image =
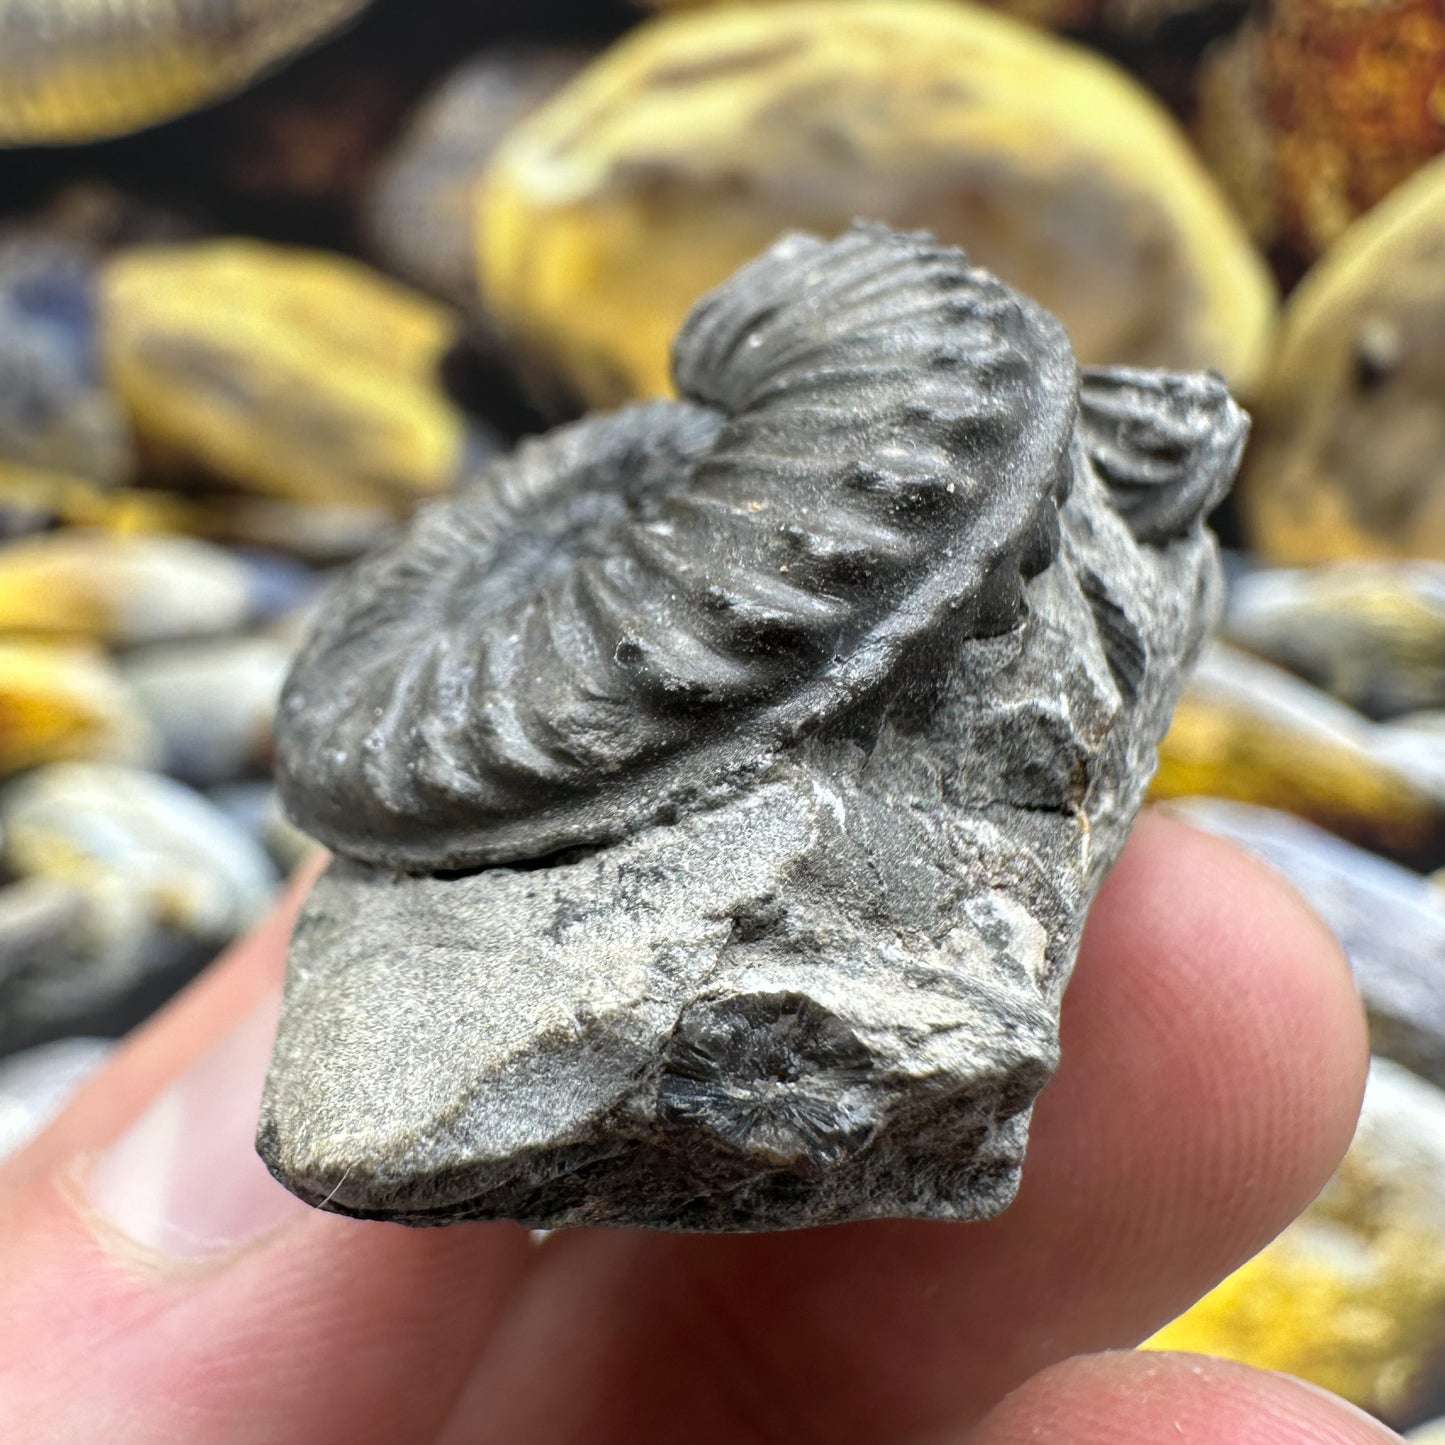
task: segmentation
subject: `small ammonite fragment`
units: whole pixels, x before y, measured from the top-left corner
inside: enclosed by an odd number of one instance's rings
[[[337,583],[286,685],[276,729],[280,789],[291,816],[337,853],[300,919],[258,1143],[272,1170],[302,1197],[328,1209],[419,1224],[482,1217],[744,1231],[880,1216],[982,1218],[1004,1209],[1016,1189],[1031,1105],[1057,1059],[1058,1008],[1088,904],[1129,831],[1187,667],[1218,604],[1217,552],[1201,521],[1230,484],[1246,422],[1217,377],[1077,368],[1060,323],[932,238],[862,225],[834,241],[789,235],[693,308],[672,351],[678,397],[591,418],[525,444],[461,494],[427,503],[393,541]]]

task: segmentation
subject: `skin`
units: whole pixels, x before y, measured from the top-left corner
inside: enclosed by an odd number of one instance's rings
[[[1064,1064],[1040,1103],[1022,1193],[1012,1209],[990,1224],[875,1223],[787,1235],[719,1238],[576,1230],[535,1243],[512,1225],[472,1225],[424,1233],[302,1212],[274,1233],[224,1259],[182,1266],[127,1249],[77,1203],[76,1169],[279,979],[288,919],[279,915],[134,1036],[53,1127],[0,1172],[0,1413],[15,1439],[237,1445],[675,1445],[855,1445],[899,1441],[979,1445],[1217,1441],[1237,1445],[1357,1445],[1396,1438],[1344,1405],[1283,1378],[1183,1356],[1096,1354],[1133,1346],[1261,1246],[1309,1202],[1345,1150],[1358,1108],[1367,1054],[1362,1018],[1345,964],[1323,928],[1281,881],[1231,847],[1165,818],[1145,816],[1094,909],[1064,1013]]]

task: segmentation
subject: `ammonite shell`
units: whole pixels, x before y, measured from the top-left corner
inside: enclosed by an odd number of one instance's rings
[[[1444,157],[1430,165],[1354,225],[1291,295],[1281,320],[1277,349],[1257,398],[1258,431],[1241,484],[1240,507],[1250,543],[1270,559],[1291,564],[1350,557],[1413,557],[1445,559],[1445,228],[1445,161]]]
[[[477,866],[607,839],[700,798],[725,794],[787,744],[879,692],[906,653],[940,634],[1005,632],[1018,620],[1022,580],[1048,564],[1057,543],[1056,507],[1066,485],[1077,392],[1065,341],[1054,319],[934,242],[859,229],[834,246],[806,236],[788,239],[697,308],[678,339],[673,363],[684,400],[582,422],[523,448],[478,486],[425,510],[394,544],[357,571],[330,604],[283,697],[278,764],[287,802],[300,826],[349,855],[417,870]]]
[[[358,14],[369,0],[0,0],[0,146],[84,141],[131,131],[173,117],[244,86],[266,69]]]
[[[1262,357],[1273,310],[1272,285],[1241,229],[1173,122],[1125,73],[1098,57],[1003,16],[947,0],[803,0],[789,5],[726,8],[659,18],[607,52],[517,128],[498,150],[478,204],[480,286],[495,320],[522,355],[538,393],[602,406],[669,393],[668,345],[694,300],[790,228],[837,235],[857,216],[932,231],[1058,315],[1083,362],[1215,369],[1246,386]]]

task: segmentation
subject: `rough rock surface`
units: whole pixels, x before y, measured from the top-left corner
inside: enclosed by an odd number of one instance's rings
[[[1079,373],[1054,319],[929,239],[861,227],[837,242],[790,237],[699,304],[677,341],[675,367],[683,399],[589,420],[525,447],[471,491],[433,505],[335,592],[284,693],[277,738],[282,794],[293,817],[339,852],[298,923],[258,1144],[271,1169],[300,1196],[337,1212],[422,1224],[481,1217],[723,1230],[782,1228],[877,1216],[990,1217],[1016,1192],[1031,1107],[1057,1059],[1057,1012],[1089,903],[1128,833],[1188,664],[1218,603],[1217,553],[1200,520],[1230,481],[1243,439],[1244,418],[1214,378],[1121,370]]]

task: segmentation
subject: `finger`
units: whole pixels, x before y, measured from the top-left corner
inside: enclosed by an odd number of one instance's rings
[[[1000,1219],[980,1226],[885,1222],[789,1235],[709,1239],[584,1230],[548,1241],[524,1291],[462,1399],[446,1445],[612,1445],[675,1441],[682,1420],[694,1444],[789,1441],[874,1442],[967,1422],[1043,1365],[1072,1354],[1137,1342],[1194,1299],[1276,1233],[1318,1191],[1349,1141],[1362,1090],[1366,1051],[1361,1011],[1339,950],[1298,898],[1270,872],[1231,847],[1163,817],[1145,818],[1093,911],[1065,1012],[1062,1067],[1039,1104],[1020,1198]],[[567,1361],[566,1389],[556,1388],[556,1362]]]
[[[275,1025],[288,920],[278,916],[129,1041],[55,1125],[0,1174],[0,1409],[8,1438],[68,1442],[206,1441],[210,1445],[425,1441],[443,1418],[530,1257],[526,1234],[512,1226],[476,1226],[424,1234],[312,1212],[271,1180],[252,1148],[260,1087]]]
[[[1029,1381],[987,1416],[965,1445],[1180,1445],[1181,1441],[1244,1445],[1400,1445],[1400,1437],[1353,1406],[1290,1378],[1223,1361],[1183,1355],[1116,1354],[1075,1359],[1054,1367]]]

